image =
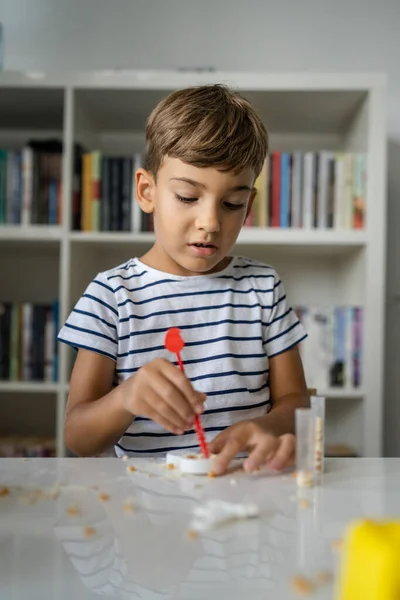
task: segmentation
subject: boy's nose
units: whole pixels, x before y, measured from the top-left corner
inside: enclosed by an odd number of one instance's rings
[[[198,217],[196,225],[198,229],[204,230],[205,232],[210,233],[218,232],[220,229],[220,222],[219,217],[217,211],[209,211],[206,213],[204,213]]]

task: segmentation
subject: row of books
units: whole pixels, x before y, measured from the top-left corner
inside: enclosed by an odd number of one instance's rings
[[[131,231],[136,232],[153,231],[153,221],[152,216],[141,211],[136,199],[134,176],[135,171],[142,166],[142,154],[137,154],[133,157],[105,157],[98,151],[83,153],[82,157],[77,156],[74,175],[72,221],[74,230],[93,231]]]
[[[315,388],[319,390],[331,387],[337,387],[349,389],[361,387],[363,382],[362,363],[363,323],[363,307],[341,306],[333,308],[307,307],[296,307],[295,311],[309,336],[299,345],[308,387]]]
[[[29,303],[18,304],[5,302],[0,304],[0,379],[15,381],[58,381],[58,355],[57,350],[58,318],[58,300],[51,305],[40,305]]]
[[[366,185],[366,154],[336,153],[328,151],[315,152],[273,152],[266,160],[262,171],[256,182],[257,194],[252,210],[244,225],[252,227],[363,229],[365,223]],[[139,152],[132,157],[105,157],[98,151],[76,154],[74,175],[72,220],[74,229],[88,231],[153,231],[152,216],[142,212],[136,200],[134,173],[143,163],[143,157]]]
[[[365,224],[366,190],[367,181],[366,172],[366,154],[322,151],[317,153],[313,152],[272,152],[265,162],[263,169],[256,182],[257,194],[252,211],[246,222],[247,226],[294,228],[318,228],[363,229]]]
[[[10,435],[0,437],[0,457],[4,458],[27,457],[37,458],[46,457],[54,457],[56,454],[56,443],[54,438],[42,436],[39,437]]]
[[[61,223],[62,173],[62,146],[60,142],[50,140],[46,141],[31,140],[22,150],[12,150],[0,149],[0,224],[8,224],[17,225],[44,224],[55,225]]]

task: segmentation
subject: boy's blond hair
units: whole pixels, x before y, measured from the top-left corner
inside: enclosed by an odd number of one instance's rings
[[[252,168],[256,177],[261,171],[268,149],[268,134],[260,118],[252,105],[239,93],[221,84],[187,88],[173,92],[159,103],[148,118],[146,125],[146,147],[145,168],[156,177],[158,171],[165,157],[176,158],[196,167],[213,167],[223,171],[230,171],[237,174],[247,167]]]

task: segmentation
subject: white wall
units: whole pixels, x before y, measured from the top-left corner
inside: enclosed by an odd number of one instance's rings
[[[5,68],[14,70],[27,69],[35,70],[131,68],[212,67],[229,70],[291,70],[385,71],[389,78],[388,118],[389,168],[388,180],[389,216],[387,311],[388,317],[387,337],[386,452],[390,455],[400,455],[400,403],[396,397],[400,386],[400,369],[395,362],[400,352],[400,236],[396,235],[400,225],[400,0],[338,0],[329,2],[318,0],[157,0],[0,0],[0,18],[5,28]]]

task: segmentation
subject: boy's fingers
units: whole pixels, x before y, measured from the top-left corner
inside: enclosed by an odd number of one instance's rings
[[[269,436],[258,443],[257,444],[254,449],[249,455],[248,459],[245,461],[244,466],[245,470],[250,472],[260,467],[265,464],[268,459],[275,454],[277,450],[279,445],[279,440],[271,436]]]
[[[194,420],[194,416],[180,394],[178,390],[173,389],[168,391],[165,397],[160,396],[158,392],[160,388],[157,384],[157,379],[155,379],[152,387],[149,388],[146,393],[146,398],[144,402],[148,417],[150,412],[155,413],[173,424],[175,428],[184,431],[190,427]],[[166,385],[163,379],[161,385]]]
[[[242,450],[240,441],[236,438],[228,437],[225,444],[222,448],[217,456],[214,460],[214,464],[213,469],[216,475],[219,475],[224,473],[232,459]]]
[[[214,454],[219,454],[222,449],[224,446],[228,437],[229,437],[229,429],[226,429],[223,431],[214,438],[209,444],[209,448],[211,453]]]
[[[168,431],[175,434],[179,434],[183,432],[183,429],[177,425],[172,421],[162,415],[151,407],[146,406],[146,411],[145,409],[146,416],[152,420],[160,425]]]
[[[194,411],[200,414],[203,410],[203,405],[207,395],[195,390],[194,389],[189,379],[183,374],[181,370],[171,363],[165,360],[162,364],[162,369],[164,374],[175,386],[181,393],[185,401],[187,401]]]
[[[151,378],[149,382],[149,387],[152,391],[154,408],[163,415],[185,429],[192,425],[194,418],[194,411],[192,406],[186,399],[179,388],[167,377],[162,373],[156,371],[151,374]]]
[[[286,434],[279,437],[279,446],[275,454],[272,458],[268,465],[270,468],[278,470],[285,468],[291,464],[294,460],[295,448],[295,437],[291,434]]]

